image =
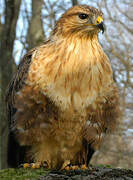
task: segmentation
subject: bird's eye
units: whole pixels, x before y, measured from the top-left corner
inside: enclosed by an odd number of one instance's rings
[[[80,13],[79,16],[80,19],[87,19],[88,17],[88,15],[86,14]]]

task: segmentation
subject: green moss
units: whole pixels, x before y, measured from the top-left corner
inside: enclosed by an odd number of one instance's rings
[[[43,176],[49,171],[44,169],[45,168],[36,169],[32,169],[28,168],[28,169],[21,168],[17,169],[9,168],[10,169],[5,169],[0,171],[0,180],[36,180],[41,176]]]

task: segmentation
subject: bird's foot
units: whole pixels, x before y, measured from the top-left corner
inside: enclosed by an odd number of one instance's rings
[[[61,170],[84,170],[88,169],[86,165],[85,164],[81,165],[72,165],[70,162],[70,160],[66,160],[63,164],[61,168]]]
[[[71,165],[71,164],[67,166],[63,169],[68,170],[84,170],[88,169],[86,165],[85,164],[78,166],[80,165]]]
[[[88,169],[88,168],[84,163],[82,166],[81,164],[81,169],[84,170]]]
[[[64,170],[66,167],[70,165],[70,160],[65,160],[61,168],[61,170]]]
[[[47,163],[37,162],[33,163],[25,163],[20,165],[19,167],[27,168],[38,169],[42,167],[47,168],[48,164],[47,166]]]
[[[39,162],[35,162],[37,163],[25,163],[20,165],[19,167],[26,168],[24,169],[28,168],[37,169],[41,167],[43,165]]]
[[[66,170],[76,170],[81,168],[77,165],[71,165],[71,164],[67,166],[63,169]]]

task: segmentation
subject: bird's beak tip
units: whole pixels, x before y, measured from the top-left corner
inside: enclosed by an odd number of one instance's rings
[[[103,22],[103,20],[101,23],[97,24],[97,27],[102,31],[102,35],[103,34],[105,30],[105,26]]]

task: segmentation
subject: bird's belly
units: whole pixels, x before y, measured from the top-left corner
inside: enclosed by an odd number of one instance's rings
[[[37,156],[37,161],[39,158],[39,161],[45,161],[50,163],[50,167],[54,167],[58,166],[61,167],[61,163],[62,164],[67,160],[71,161],[71,163],[76,161],[77,155],[81,150],[82,148],[83,137],[82,130],[84,125],[85,119],[78,114],[73,114],[70,110],[69,112],[67,111],[58,116],[58,118],[57,122],[52,124],[47,131],[45,128],[45,136],[43,136],[43,140],[40,144],[40,151]],[[77,117],[80,116],[79,118]],[[51,131],[52,129],[52,133]]]
[[[81,149],[82,148],[83,136],[83,128],[86,122],[85,116],[84,112],[75,112],[71,109],[70,109],[68,110],[67,110],[60,115],[59,115],[57,123],[53,125],[52,130],[54,131],[52,141],[53,139],[54,144],[54,148],[51,149],[57,149],[57,154],[59,154],[61,159],[64,161],[65,160],[72,160]]]
[[[68,109],[59,113],[58,119],[57,123],[52,126],[54,126],[53,128],[55,131],[55,135],[54,137],[59,143],[64,149],[65,145],[66,142],[67,146],[72,146],[76,143],[80,143],[82,135],[82,130],[86,122],[86,112],[82,110],[78,112],[72,108],[71,108],[69,109]],[[62,145],[60,143],[61,142],[63,142]]]
[[[75,156],[80,150],[82,146],[82,139],[81,132],[76,132],[76,128],[75,130],[73,129],[69,130],[69,129],[66,131],[60,133],[62,134],[58,133],[57,134],[59,135],[55,136],[55,141],[57,142],[56,144],[58,149],[58,153],[59,153],[61,158],[63,161],[66,160],[72,160]],[[74,133],[75,131],[76,133]]]

